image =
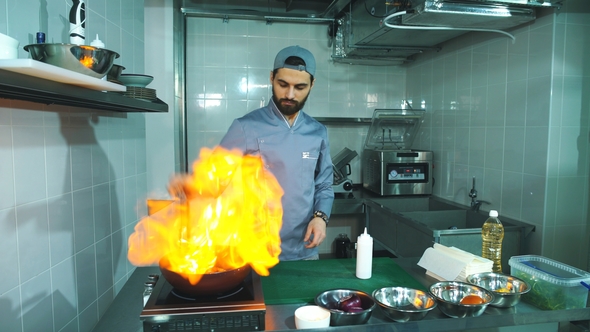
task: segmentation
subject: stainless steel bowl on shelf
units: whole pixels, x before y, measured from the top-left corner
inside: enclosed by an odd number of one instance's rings
[[[417,321],[422,319],[432,310],[437,307],[436,299],[427,292],[421,290],[404,287],[385,287],[380,289],[376,289],[372,294],[372,296],[383,312],[387,317],[397,322]]]
[[[84,45],[46,43],[48,44],[30,44],[23,47],[29,53],[32,59],[59,67],[96,78],[102,78],[108,73],[112,66],[115,59],[119,57],[119,54],[111,50]]]
[[[494,295],[494,300],[489,304],[493,306],[505,308],[513,306],[520,302],[521,296],[529,291],[530,287],[527,282],[516,277],[499,273],[487,272],[477,274],[469,275],[466,279],[467,282],[484,288],[491,291]]]
[[[446,315],[453,318],[476,317],[480,316],[494,299],[493,293],[482,287],[463,282],[453,281],[443,281],[432,284],[429,288],[429,292],[435,297],[439,309]],[[477,299],[477,301],[471,301],[471,299]],[[470,301],[465,300],[470,299]]]
[[[322,292],[315,297],[315,304],[330,311],[330,326],[357,325],[364,324],[368,321],[377,305],[370,295],[362,291],[350,289],[333,289]],[[339,305],[342,300],[353,295],[355,295],[359,297],[361,301],[361,306],[363,310],[359,312],[347,312],[339,309]]]
[[[107,73],[107,79],[112,82],[119,82],[119,78],[123,70],[125,70],[125,67],[117,64],[113,64],[111,68]]]

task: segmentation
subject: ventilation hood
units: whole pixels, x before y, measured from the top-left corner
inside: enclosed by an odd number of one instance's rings
[[[361,3],[356,3],[349,12],[338,21],[338,32],[334,41],[332,58],[336,61],[353,64],[364,64],[399,65],[410,61],[414,55],[441,48],[442,43],[470,31],[490,31],[503,34],[507,37],[514,38],[504,30],[532,21],[536,18],[534,6],[509,5],[507,0],[502,4],[490,1],[472,1],[416,0],[411,2],[412,5],[405,8],[399,7],[392,9],[385,6],[381,0],[367,0]],[[524,0],[512,0],[520,2]]]
[[[316,19],[333,19],[350,4],[351,0],[181,0],[181,6],[183,11],[194,16],[221,16],[229,19],[234,18],[266,19],[268,20],[285,21],[301,20],[308,19],[312,22]],[[321,22],[326,20],[318,20]],[[269,17],[273,19],[267,19]]]
[[[327,24],[329,42],[333,48],[332,57],[334,61],[352,64],[379,65],[398,65],[410,61],[414,55],[431,50],[439,50],[444,42],[470,31],[493,31],[513,38],[506,30],[535,20],[537,7],[559,7],[564,0],[384,0],[203,0],[183,0],[181,5],[183,13],[190,16],[220,17],[225,20],[238,19],[255,19],[266,20],[269,25],[277,21]]]
[[[349,11],[349,5],[359,6],[372,1],[364,0],[181,0],[181,8],[187,12],[193,13],[214,14],[227,14],[230,19],[234,14],[239,15],[262,18],[265,16],[274,16],[286,18],[328,18],[332,19],[336,18],[344,11]],[[545,6],[556,7],[560,6],[564,0],[465,0],[462,2],[479,3],[490,3],[514,5],[532,7],[541,7]],[[403,3],[415,6],[413,0],[384,0],[380,3],[391,10],[399,3]]]

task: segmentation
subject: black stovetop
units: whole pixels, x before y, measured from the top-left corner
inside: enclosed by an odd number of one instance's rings
[[[171,284],[162,276],[160,276],[153,290],[152,294],[149,298],[140,315],[140,319],[150,321],[156,319],[161,319],[162,315],[165,315],[171,319],[178,316],[185,318],[193,314],[201,316],[205,315],[228,314],[260,314],[264,315],[266,308],[264,301],[260,276],[254,272],[251,272],[238,287],[222,294],[195,297],[190,295],[185,295],[173,288]]]

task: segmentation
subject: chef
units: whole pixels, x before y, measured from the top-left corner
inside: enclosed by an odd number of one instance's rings
[[[326,127],[304,112],[303,108],[315,81],[316,62],[312,53],[306,49],[299,46],[290,46],[281,50],[276,56],[273,69],[270,74],[270,81],[272,85],[272,98],[266,106],[255,110],[233,121],[219,145],[228,149],[239,149],[245,154],[260,156],[265,166],[276,178],[284,191],[282,199],[283,213],[283,224],[280,232],[281,248],[280,261],[319,259],[318,247],[326,237],[326,230],[334,198],[334,193],[332,188],[333,172]]]

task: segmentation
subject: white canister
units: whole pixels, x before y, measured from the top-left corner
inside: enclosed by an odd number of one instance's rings
[[[18,51],[19,41],[7,35],[0,33],[0,59],[18,59]]]
[[[357,278],[362,279],[367,279],[371,278],[372,274],[372,267],[373,245],[373,238],[367,233],[367,229],[365,227],[364,233],[360,235],[357,239],[357,253],[356,270],[356,274]]]

